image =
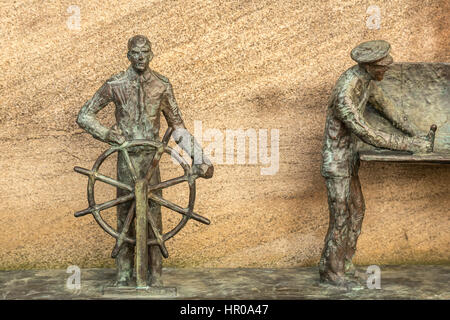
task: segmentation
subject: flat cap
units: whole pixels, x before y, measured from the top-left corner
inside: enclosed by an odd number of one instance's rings
[[[364,42],[360,44],[351,51],[351,58],[358,63],[372,63],[380,60],[388,56],[390,49],[390,45],[387,41],[381,40],[374,40],[372,41]]]

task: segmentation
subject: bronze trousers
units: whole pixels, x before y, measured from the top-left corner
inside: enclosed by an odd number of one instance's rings
[[[319,265],[319,271],[321,280],[337,281],[345,275],[346,267],[352,266],[352,259],[355,253],[357,240],[360,233],[365,210],[365,204],[358,175],[356,173],[350,177],[326,177],[326,183],[328,196],[329,214],[329,228],[325,239],[325,243]]]

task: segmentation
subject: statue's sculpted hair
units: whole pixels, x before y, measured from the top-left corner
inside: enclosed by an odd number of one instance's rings
[[[128,51],[129,51],[135,46],[143,46],[146,44],[151,48],[151,43],[148,38],[142,35],[136,35],[134,36],[128,40]]]

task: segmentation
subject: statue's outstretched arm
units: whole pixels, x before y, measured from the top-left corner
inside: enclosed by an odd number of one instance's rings
[[[346,126],[350,130],[363,141],[376,147],[397,150],[423,151],[427,149],[427,141],[422,139],[409,137],[405,135],[391,134],[377,130],[370,126],[364,119],[351,97],[352,95],[349,89],[347,92],[340,93],[335,104],[335,116],[342,121]]]
[[[406,113],[400,108],[393,103],[393,101],[386,96],[380,87],[378,87],[373,81],[372,84],[371,93],[369,97],[369,102],[381,113],[398,129],[410,136],[414,136],[414,129],[413,125],[409,122]]]

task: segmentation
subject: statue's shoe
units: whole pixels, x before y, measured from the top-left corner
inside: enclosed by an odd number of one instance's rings
[[[114,284],[115,287],[128,287],[129,285],[129,281],[127,280],[117,280]]]
[[[362,282],[366,283],[368,278],[368,274],[366,273],[355,270],[355,271],[352,276],[354,278],[360,281],[364,281]]]
[[[365,288],[364,284],[360,281],[355,279],[351,276],[338,276],[334,275],[331,277],[323,278],[322,277],[320,282],[321,286],[348,291],[355,290],[361,290]]]
[[[151,275],[150,278],[150,286],[155,287],[163,287],[163,281],[161,276],[159,275]]]
[[[350,268],[347,269],[345,273],[345,276],[349,279],[351,279],[357,281],[366,283],[368,276],[366,273],[358,271],[354,265],[352,263],[350,267]]]
[[[117,279],[114,284],[115,287],[124,287],[131,286],[132,278],[131,274],[128,273],[122,274],[119,273],[117,276]]]

